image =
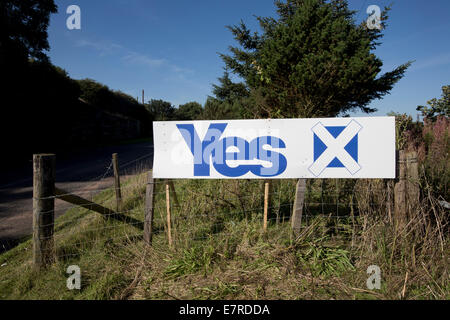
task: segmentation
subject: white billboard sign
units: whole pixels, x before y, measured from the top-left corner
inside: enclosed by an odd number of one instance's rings
[[[395,178],[395,117],[362,117],[360,118],[324,118],[290,119],[236,120],[193,121],[162,121],[153,123],[154,147],[154,159],[153,174],[154,178],[177,178],[216,179],[237,178],[242,179],[265,178]]]

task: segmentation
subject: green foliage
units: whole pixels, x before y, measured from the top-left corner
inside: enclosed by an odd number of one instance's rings
[[[47,29],[49,24],[50,14],[58,12],[54,0],[2,0],[0,3],[0,57],[2,72],[6,71],[2,68],[12,64],[10,62],[21,60],[22,63],[26,63],[29,57],[35,58],[42,61],[48,61],[48,57],[45,55],[44,51],[49,49],[49,44],[47,38]]]
[[[450,196],[448,188],[448,182],[450,179],[450,168],[448,160],[448,155],[450,151],[449,127],[449,121],[448,116],[440,114],[435,110],[427,109],[428,111],[422,110],[428,114],[424,116],[424,122],[413,122],[412,117],[406,114],[402,114],[394,112],[387,113],[390,116],[395,116],[396,124],[396,150],[404,150],[417,151],[420,171],[421,188],[424,198],[428,197],[428,192],[437,198],[448,199]],[[442,97],[441,102],[446,100]]]
[[[0,254],[0,299],[261,299],[347,299],[366,298],[398,299],[407,271],[409,275],[405,299],[448,299],[448,275],[446,266],[448,252],[440,250],[441,246],[432,240],[431,234],[445,231],[431,224],[420,237],[411,230],[404,234],[393,233],[394,226],[378,203],[376,211],[356,214],[349,220],[343,220],[352,236],[343,238],[340,233],[330,235],[329,222],[335,218],[315,214],[310,206],[306,206],[301,235],[297,238],[292,237],[289,217],[295,189],[295,180],[273,181],[272,213],[276,213],[277,221],[269,223],[266,233],[262,232],[261,181],[233,180],[195,180],[187,179],[174,182],[181,204],[173,209],[173,247],[169,248],[164,227],[166,222],[164,184],[156,184],[153,243],[151,247],[142,242],[142,230],[129,225],[103,218],[85,208],[73,208],[56,219],[55,239],[56,263],[38,274],[31,269],[32,243],[28,240],[6,253]],[[129,216],[143,220],[146,174],[142,174],[123,181],[123,197]],[[382,290],[366,291],[367,267],[372,264],[379,265],[382,270]],[[75,264],[82,269],[81,290],[66,290],[66,267]],[[372,182],[359,180],[355,192],[384,193],[384,182],[379,183],[379,192]],[[111,189],[94,196],[94,201],[111,208],[115,203],[114,193]],[[330,195],[338,191],[338,185],[330,182]],[[285,218],[276,212],[283,206],[288,210]]]
[[[350,255],[349,251],[338,247],[328,247],[323,245],[324,239],[319,238],[308,242],[302,243],[301,248],[297,253],[297,257],[301,265],[307,269],[311,270],[314,276],[327,276],[334,275],[339,276],[344,272],[355,271],[355,268],[352,264],[349,257]]]
[[[53,0],[1,0],[0,5],[0,67],[4,84],[0,88],[1,100],[0,135],[9,137],[4,143],[5,150],[13,151],[13,156],[0,161],[8,161],[8,165],[18,163],[30,159],[32,153],[56,152],[68,147],[108,142],[112,142],[113,137],[108,137],[98,130],[83,127],[84,122],[93,122],[98,109],[111,111],[140,121],[141,132],[151,135],[151,117],[145,108],[126,94],[110,90],[105,86],[88,79],[77,81],[70,78],[65,70],[51,64],[45,53],[49,48],[47,33],[50,15],[57,10]],[[79,97],[98,108],[87,107],[79,101]]]
[[[253,114],[260,117],[298,117],[337,116],[358,108],[367,113],[376,111],[366,106],[374,99],[380,98],[389,92],[397,81],[402,78],[410,63],[403,64],[392,71],[380,75],[382,61],[371,52],[380,44],[378,40],[382,37],[381,31],[367,29],[364,24],[358,26],[354,22],[353,16],[355,12],[348,9],[346,0],[289,0],[286,2],[276,1],[278,19],[267,17],[257,17],[263,33],[252,33],[243,22],[238,25],[228,27],[241,47],[230,47],[231,55],[221,54],[227,68],[244,79],[252,95],[256,95],[260,103],[255,104]],[[388,7],[381,17],[386,20]]]
[[[408,141],[409,133],[413,124],[412,117],[408,115],[405,113],[402,114],[398,113],[392,111],[387,114],[389,116],[394,116],[395,118],[396,134],[396,149],[399,150],[404,150],[407,145]]]
[[[208,120],[225,119],[233,119],[248,118],[248,115],[246,111],[246,107],[249,102],[249,90],[245,83],[234,83],[231,79],[228,70],[225,70],[224,75],[218,78],[219,84],[213,84],[213,93],[216,97],[209,97],[205,103],[202,119]]]
[[[202,105],[197,102],[188,102],[188,103],[181,105],[176,109],[175,114],[175,118],[178,120],[194,120],[199,119],[203,111]]]
[[[85,79],[77,81],[81,91],[80,98],[99,108],[121,114],[142,121],[146,127],[150,127],[151,115],[143,105],[138,103],[134,98],[122,92],[110,90],[107,86],[90,79]]]
[[[415,109],[421,112],[423,117],[431,121],[435,121],[440,116],[444,116],[448,118],[450,115],[450,85],[442,86],[442,94],[440,99],[433,98],[427,102],[428,106],[419,106]]]
[[[12,160],[16,161],[30,157],[32,153],[47,152],[57,152],[68,146],[72,147],[82,145],[112,142],[122,138],[101,131],[89,130],[89,124],[102,119],[94,120],[99,111],[108,111],[113,114],[117,114],[140,121],[141,136],[151,136],[151,114],[133,98],[119,91],[113,91],[101,84],[89,79],[79,80],[73,80],[68,76],[66,71],[47,62],[30,60],[26,69],[22,74],[23,78],[19,85],[7,84],[4,93],[2,88],[3,103],[1,107],[3,115],[0,120],[0,134],[11,136],[5,143],[5,147],[11,149],[17,149]],[[11,135],[11,132],[17,132],[20,126],[20,133]],[[24,99],[24,92],[29,99]],[[141,138],[136,136],[132,138]]]
[[[181,257],[177,259],[171,260],[164,273],[170,278],[175,278],[202,270],[206,274],[211,268],[211,266],[215,258],[214,249],[212,246],[205,245],[205,246],[200,245],[196,245],[188,249],[184,249]]]
[[[202,105],[197,102],[190,102],[183,104],[176,108],[169,102],[159,99],[160,100],[152,99],[146,105],[147,110],[151,113],[155,121],[187,120],[193,120],[200,119],[203,112]]]
[[[155,121],[162,121],[173,120],[175,116],[175,112],[176,110],[174,106],[169,102],[162,100],[151,99],[147,105],[146,106],[147,110],[153,115]]]
[[[212,97],[208,97],[205,103],[204,108],[202,115],[201,114],[202,119],[209,120],[237,119],[242,118],[242,109],[239,101],[230,102],[232,101],[221,101],[217,99]]]
[[[424,193],[429,191],[437,197],[444,198],[447,202],[450,198],[450,192],[448,186],[450,179],[450,167],[448,159],[448,156],[450,152],[450,122],[448,118],[444,116],[438,116],[435,121],[428,121],[429,118],[426,118],[422,134],[423,138],[421,159],[422,161],[422,170],[423,189]]]
[[[248,89],[244,83],[235,83],[230,79],[228,71],[225,71],[223,77],[218,78],[220,85],[213,85],[213,93],[218,100],[222,102],[232,103],[238,100],[249,96]]]

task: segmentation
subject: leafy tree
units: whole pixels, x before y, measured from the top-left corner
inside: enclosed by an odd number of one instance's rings
[[[375,110],[367,106],[370,102],[386,95],[403,76],[410,63],[406,63],[389,72],[380,75],[382,62],[373,52],[380,43],[382,31],[375,29],[370,31],[364,23],[357,25],[354,20],[355,11],[348,10],[347,0],[287,0],[286,2],[276,1],[278,18],[266,17],[257,17],[262,33],[251,32],[244,23],[228,27],[241,47],[230,47],[231,55],[221,54],[227,68],[244,79],[254,103],[253,110],[254,117],[306,117],[343,115],[357,109],[369,113]],[[385,8],[381,18],[384,30],[389,8]]]
[[[153,116],[154,120],[158,121],[162,121],[173,120],[175,115],[175,107],[169,102],[161,100],[152,99],[146,106],[147,108]]]
[[[422,112],[423,117],[429,120],[434,121],[440,116],[444,116],[448,118],[450,115],[450,85],[442,86],[442,94],[440,99],[433,98],[427,102],[428,106],[419,106],[415,109]]]
[[[77,81],[81,89],[80,98],[89,102],[95,105],[103,104],[101,101],[103,97],[107,95],[109,88],[106,86],[92,79],[87,78]]]
[[[49,60],[43,51],[49,49],[47,29],[49,24],[50,13],[57,13],[57,8],[53,0],[1,0],[0,5],[0,58],[3,64],[12,60],[21,60],[26,63],[29,57],[42,61]]]
[[[188,103],[181,105],[176,109],[175,114],[175,118],[178,120],[194,120],[199,118],[203,111],[202,105],[200,103],[196,102],[188,102]]]
[[[17,107],[18,97],[26,91],[33,90],[36,85],[31,82],[30,78],[35,76],[36,67],[31,65],[31,61],[42,62],[48,62],[48,58],[44,51],[49,49],[48,37],[47,30],[49,23],[50,14],[56,12],[57,8],[53,0],[0,0],[0,65],[1,75],[4,81],[0,89],[0,94],[4,103],[2,107],[9,105],[9,101],[14,101]],[[2,109],[3,115],[6,118],[14,115],[15,111]],[[53,67],[40,64],[39,69],[47,69],[46,73]]]
[[[151,115],[144,105],[140,104],[132,97],[120,91],[110,90],[107,86],[97,82],[97,81],[90,79],[77,80],[77,82],[81,91],[80,98],[85,101],[102,109],[107,110],[127,116],[141,121],[144,127],[144,130],[151,126]]]
[[[131,97],[119,91],[113,91],[101,84],[89,79],[78,81],[71,79],[65,70],[51,64],[45,52],[49,47],[47,30],[50,14],[57,11],[53,0],[0,0],[0,69],[3,80],[0,92],[2,98],[0,124],[0,136],[7,137],[3,143],[3,150],[9,150],[13,156],[6,159],[10,164],[19,164],[21,160],[30,159],[32,153],[41,152],[53,152],[78,144],[83,145],[99,141],[105,137],[112,139],[112,135],[107,136],[100,131],[89,128],[90,124],[98,119],[93,117],[99,113],[79,101],[79,96],[99,108],[122,114],[140,121],[141,132],[146,135],[151,133],[151,116],[144,106],[138,103]]]
[[[243,118],[242,107],[239,101],[221,101],[213,97],[208,97],[205,103],[203,111],[201,118],[205,120],[217,120],[236,119]]]

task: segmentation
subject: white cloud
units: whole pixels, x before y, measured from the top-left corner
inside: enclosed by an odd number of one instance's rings
[[[90,41],[85,39],[81,39],[77,41],[76,40],[75,46],[80,47],[89,47],[94,49],[100,53],[100,56],[105,56],[103,55],[111,54],[123,48],[121,45],[115,43],[99,42]]]
[[[132,64],[137,64],[147,66],[151,68],[155,67],[159,67],[168,63],[165,59],[155,59],[150,57],[146,55],[131,51],[129,51],[122,59],[126,62]]]
[[[100,56],[115,54],[120,55],[120,60],[129,65],[139,65],[150,68],[166,67],[168,70],[182,78],[187,74],[191,74],[195,72],[190,69],[178,66],[169,62],[166,58],[155,58],[145,54],[130,50],[118,44],[110,42],[100,41],[93,41],[85,39],[81,39],[75,42],[75,47],[84,47],[91,48],[99,52]]]
[[[417,59],[417,62],[412,64],[411,68],[411,71],[415,71],[423,69],[431,68],[444,65],[449,65],[450,63],[450,53],[445,53],[447,54],[443,54],[431,57],[425,60],[426,59],[422,60]]]

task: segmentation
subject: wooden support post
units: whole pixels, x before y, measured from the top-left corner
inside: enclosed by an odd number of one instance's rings
[[[118,213],[110,209],[88,200],[80,197],[69,192],[55,187],[55,194],[58,199],[83,207],[101,214],[106,218],[111,219],[115,219],[115,220],[131,224],[137,228],[143,229],[143,225],[141,221]]]
[[[407,203],[407,207],[410,218],[413,214],[418,208],[419,204],[420,191],[419,184],[419,175],[418,168],[417,153],[414,151],[406,153],[406,175]]]
[[[174,185],[173,180],[168,180],[169,184],[170,190],[172,193],[172,194],[174,201],[176,207],[179,208],[180,205],[179,204],[178,198],[176,193]]]
[[[153,176],[152,171],[149,171],[147,175],[146,198],[145,206],[144,235],[144,241],[150,246],[152,242],[153,230],[154,206],[154,191],[155,189]]]
[[[298,236],[300,232],[301,226],[302,217],[304,202],[306,187],[306,179],[299,179],[297,182],[293,210],[291,221],[291,227],[295,236]]]
[[[264,183],[264,208],[263,227],[263,231],[266,232],[267,230],[268,215],[270,202],[270,180],[265,180]]]
[[[121,207],[122,199],[120,183],[119,169],[118,162],[118,155],[119,154],[115,153],[112,156],[112,161],[114,174],[115,182],[116,205],[116,211],[119,212]]]
[[[386,204],[388,213],[389,221],[391,224],[393,222],[394,202],[394,180],[390,179],[388,179],[385,183],[387,195],[387,202]]]
[[[40,270],[52,263],[54,260],[54,242],[53,238],[54,228],[54,199],[55,177],[55,155],[51,154],[35,154],[33,157],[33,263],[34,267]]]
[[[166,202],[167,222],[167,227],[168,239],[169,247],[172,248],[172,244],[171,225],[171,217],[170,198],[170,189],[169,182],[167,179],[165,184],[166,196]]]
[[[401,229],[405,225],[407,218],[406,193],[406,155],[404,150],[398,151],[397,170],[397,181],[394,187],[394,201],[395,205],[394,214],[394,220],[396,227]]]
[[[404,227],[417,209],[419,204],[419,197],[420,193],[417,156],[417,152],[406,152],[403,150],[398,151],[397,176],[397,181],[394,188],[394,196],[395,208],[394,213],[396,226],[400,229]]]

